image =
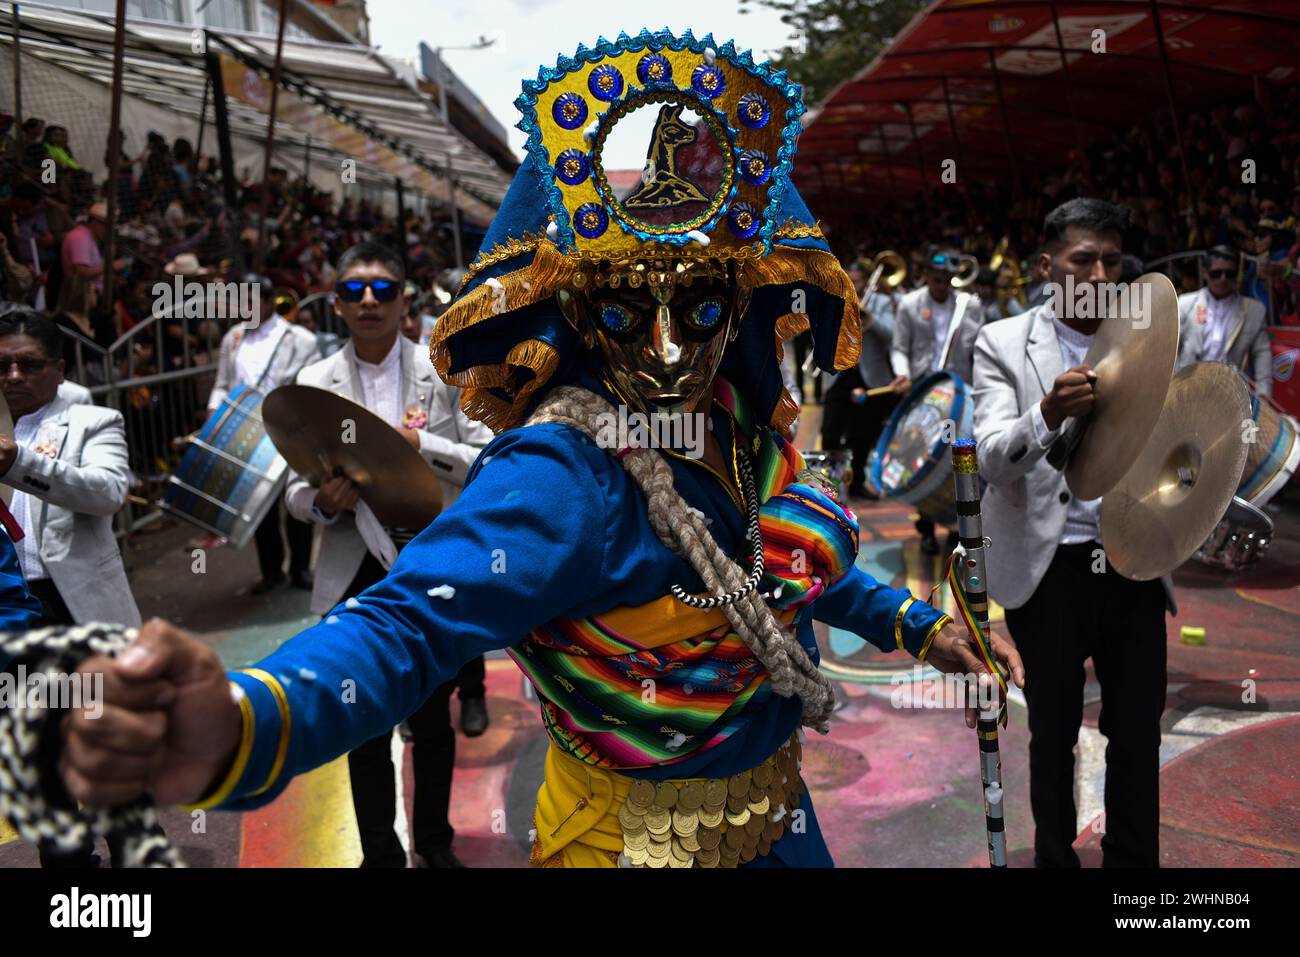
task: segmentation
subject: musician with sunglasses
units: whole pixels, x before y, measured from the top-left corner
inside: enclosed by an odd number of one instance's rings
[[[486,426],[468,419],[460,409],[460,389],[445,384],[435,373],[427,349],[399,334],[407,305],[402,262],[393,249],[367,241],[348,249],[340,258],[332,308],[351,334],[341,350],[305,368],[297,377],[298,384],[328,390],[365,406],[400,432],[433,466],[441,480],[444,509],[457,498],[469,469],[493,434]],[[448,818],[456,742],[450,719],[450,697],[460,684],[462,730],[468,735],[481,734],[488,722],[484,693],[484,662],[480,655],[466,663],[458,678],[441,686],[405,723],[413,742],[414,808],[412,843],[416,866],[461,866],[451,849],[454,833]],[[386,543],[375,543],[373,534],[362,535],[358,487],[347,477],[330,478],[315,487],[292,472],[284,496],[291,516],[324,525],[310,610],[322,615],[384,578],[388,567],[379,560]],[[405,867],[407,858],[393,827],[396,796],[389,730],[350,752],[349,765],[353,799],[365,867]],[[422,529],[386,530],[398,548]]]
[[[1195,292],[1182,295],[1178,299],[1180,323],[1179,367],[1199,361],[1225,362],[1242,371],[1255,382],[1257,393],[1266,396],[1272,395],[1272,355],[1264,303],[1238,292],[1239,255],[1228,246],[1215,246],[1205,253],[1206,286]]]
[[[293,382],[299,371],[320,357],[316,337],[306,330],[288,322],[274,310],[274,286],[269,278],[250,273],[242,281],[257,284],[257,320],[235,324],[223,337],[220,347],[216,378],[206,406],[210,417],[216,411],[230,391],[240,384],[251,387],[266,395],[279,386]],[[269,510],[256,531],[255,537],[261,580],[252,587],[252,594],[261,595],[280,587],[287,580],[283,567],[285,548],[280,529],[281,508],[278,504]],[[285,524],[290,556],[290,575],[294,588],[310,589],[312,585],[309,569],[312,540],[310,526],[289,517]]]

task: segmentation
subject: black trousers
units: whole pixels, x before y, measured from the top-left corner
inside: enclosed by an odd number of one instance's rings
[[[306,573],[309,569],[312,540],[312,530],[310,524],[299,521],[284,513],[283,498],[277,495],[276,504],[267,512],[255,533],[255,541],[261,575],[265,579],[274,579],[282,576],[285,555],[284,534],[288,536],[291,574]],[[283,513],[285,521],[285,530],[282,536],[280,521]]]
[[[1160,723],[1166,699],[1166,645],[1165,594],[1160,580],[1137,582],[1125,578],[1106,565],[1104,572],[1094,572],[1098,542],[1059,546],[1040,584],[1024,607],[1006,610],[1006,623],[1024,661],[1030,733],[1031,804],[1035,822],[1035,862],[1040,866],[1078,867],[1080,862],[1071,845],[1077,835],[1073,751],[1082,721],[1086,660],[1091,656],[1101,691],[1099,729],[1106,738],[1105,833],[1101,842],[1104,867],[1158,867]]]
[[[450,699],[458,683],[462,683],[461,698],[482,695],[485,666],[481,656],[467,664],[457,679],[440,686],[424,704],[406,720],[411,733],[414,788],[411,840],[413,851],[427,857],[436,850],[449,848],[455,835],[448,818],[455,756],[455,735],[450,716]],[[396,790],[390,730],[355,749],[348,756],[353,801],[363,853],[362,867],[404,867],[407,859],[394,829]],[[386,572],[375,558],[368,554],[344,597],[353,596],[386,576]]]
[[[867,460],[899,398],[893,394],[870,397],[861,403],[855,403],[852,398],[853,389],[867,387],[858,369],[854,367],[838,375],[825,394],[821,434],[823,451],[850,449],[853,472],[853,488],[863,486],[867,469]]]

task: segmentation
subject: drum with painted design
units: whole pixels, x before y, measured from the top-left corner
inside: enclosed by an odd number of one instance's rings
[[[1252,391],[1251,400],[1252,419],[1256,428],[1253,433],[1247,430],[1245,437],[1249,445],[1247,460],[1237,495],[1256,506],[1262,506],[1272,499],[1291,478],[1300,464],[1300,437],[1295,420],[1282,411],[1270,398]]]
[[[940,370],[920,380],[894,410],[870,459],[869,485],[884,498],[901,500],[915,505],[920,514],[943,525],[956,521],[950,445],[956,438],[973,437],[973,404],[970,386],[956,374]]]
[[[288,467],[269,438],[259,413],[264,396],[257,390],[241,385],[233,389],[190,441],[181,464],[164,489],[161,505],[165,510],[240,547],[246,544],[283,490]]]

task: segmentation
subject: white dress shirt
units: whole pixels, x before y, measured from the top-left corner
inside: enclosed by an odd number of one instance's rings
[[[1207,290],[1204,300],[1207,304],[1208,316],[1198,358],[1203,361],[1223,361],[1226,356],[1229,331],[1237,316],[1241,298],[1235,291],[1222,299],[1217,299]]]
[[[28,581],[49,578],[48,572],[39,553],[39,548],[35,532],[35,513],[39,508],[39,501],[23,491],[14,489],[9,509],[24,533],[24,537],[15,544],[20,566]],[[14,438],[16,446],[31,448],[37,435],[49,404],[19,419],[14,425]]]
[[[252,325],[246,324],[236,352],[235,363],[239,384],[256,387],[274,356],[276,348],[283,336],[288,334],[289,323],[276,313],[271,320]]]
[[[400,334],[395,340],[388,354],[376,365],[356,357],[356,364],[363,391],[364,405],[387,423],[395,427],[402,427],[403,410],[401,406],[403,387],[400,370],[401,340]]]
[[[937,302],[927,289],[926,297],[931,316],[931,322],[935,340],[935,347],[931,363],[930,371],[934,372],[942,368],[944,358],[943,354],[949,328],[953,317],[956,295],[950,291],[947,298],[944,302]]]
[[[1100,541],[1100,524],[1101,498],[1081,500],[1071,494],[1060,544],[1074,544],[1092,541]],[[1062,358],[1068,370],[1083,363],[1093,338],[1076,331],[1053,317],[1053,321]],[[1040,402],[1031,407],[1031,417],[1040,447],[1046,448],[1059,436],[1060,428],[1050,431],[1042,414]]]

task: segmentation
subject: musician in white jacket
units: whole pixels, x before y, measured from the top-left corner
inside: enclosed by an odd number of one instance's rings
[[[333,306],[352,334],[343,349],[301,371],[297,383],[333,391],[366,407],[398,430],[436,470],[442,483],[444,507],[457,497],[471,465],[492,437],[490,429],[467,418],[460,409],[460,389],[444,384],[435,374],[426,349],[398,334],[406,304],[402,290],[404,271],[400,257],[385,246],[368,242],[352,247],[340,258]],[[291,516],[324,525],[311,608],[323,615],[342,600],[352,598],[385,577],[386,569],[368,547],[357,527],[358,487],[344,476],[327,479],[316,488],[292,472],[284,496]],[[450,720],[449,700],[458,682],[443,684],[406,723],[412,737],[415,791],[411,841],[417,866],[460,866],[451,848],[454,832],[447,818],[456,743]],[[365,867],[404,867],[408,861],[393,827],[396,794],[389,732],[362,745],[348,756],[353,796]],[[466,665],[460,676],[462,729],[468,734],[481,733],[487,726],[482,657]],[[420,529],[394,530],[394,543],[400,545]]]

